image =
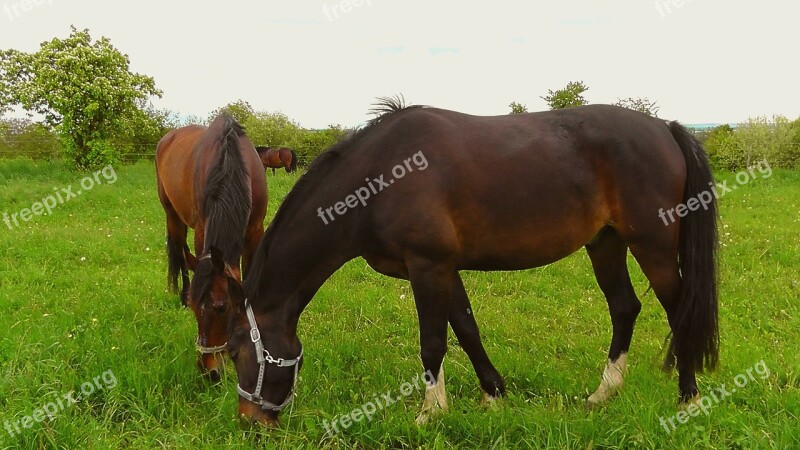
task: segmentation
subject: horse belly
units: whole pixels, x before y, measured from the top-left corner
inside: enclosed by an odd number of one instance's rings
[[[476,270],[519,270],[547,265],[570,255],[591,241],[605,223],[599,219],[588,219],[576,212],[547,217],[535,215],[511,217],[504,215],[502,221],[485,220],[459,230],[461,247],[459,267],[463,269]]]

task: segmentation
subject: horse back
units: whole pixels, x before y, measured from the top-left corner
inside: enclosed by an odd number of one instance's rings
[[[196,186],[200,185],[195,174],[197,145],[208,128],[195,125],[191,125],[170,131],[159,142],[155,154],[157,179],[159,186],[159,195],[163,205],[169,204],[175,211],[186,225],[192,228],[196,228],[199,218],[199,205],[195,202]]]

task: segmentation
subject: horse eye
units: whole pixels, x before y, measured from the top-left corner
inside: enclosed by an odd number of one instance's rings
[[[233,348],[233,347],[229,342],[227,346],[227,351],[232,361],[236,362],[236,360],[238,357],[239,353],[238,349]]]

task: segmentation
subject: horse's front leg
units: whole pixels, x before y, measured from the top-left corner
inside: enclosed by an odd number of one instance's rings
[[[447,409],[447,404],[443,371],[443,360],[447,347],[448,310],[454,279],[455,268],[425,260],[418,260],[408,264],[410,281],[412,286],[419,321],[421,356],[423,367],[426,374],[426,390],[421,412],[417,417],[417,424],[424,424],[431,416]]]

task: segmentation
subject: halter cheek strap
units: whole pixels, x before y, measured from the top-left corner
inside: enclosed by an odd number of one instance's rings
[[[198,352],[202,355],[209,354],[213,354],[223,352],[227,350],[227,342],[220,345],[211,347],[203,346],[201,343],[200,337],[198,334],[196,341],[196,348]],[[206,253],[206,254],[196,259],[199,261],[197,262],[212,258],[210,253]]]
[[[278,412],[285,408],[292,401],[297,381],[300,363],[303,354],[302,345],[299,355],[293,359],[273,358],[268,351],[264,347],[252,308],[248,301],[245,300],[247,318],[250,326],[250,337],[255,347],[256,355],[259,366],[259,372],[257,384],[254,392],[250,393],[246,391],[237,383],[237,391],[239,395],[247,400],[260,406],[262,410],[270,410]],[[261,393],[267,364],[273,364],[279,367],[290,367],[294,366],[294,370],[292,387],[286,399],[280,404],[274,404],[261,397]]]

